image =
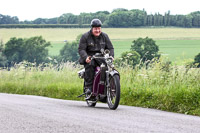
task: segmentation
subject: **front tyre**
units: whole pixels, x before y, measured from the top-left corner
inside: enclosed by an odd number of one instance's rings
[[[110,85],[110,88],[107,88],[107,102],[110,109],[114,110],[118,107],[120,99],[120,82],[119,75],[115,75],[109,78]]]

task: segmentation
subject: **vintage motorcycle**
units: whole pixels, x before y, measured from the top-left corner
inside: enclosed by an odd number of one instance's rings
[[[107,103],[110,109],[114,110],[118,107],[120,99],[120,75],[118,71],[114,68],[113,59],[111,56],[109,56],[110,51],[108,50],[101,50],[101,53],[98,53],[91,57],[91,61],[92,60],[102,59],[105,60],[105,63],[103,63],[99,66],[96,67],[94,80],[93,83],[93,84],[92,92],[89,97],[85,92],[85,82],[84,85],[84,93],[77,97],[79,97],[84,96],[88,106],[91,107],[95,107],[96,103],[99,101],[104,103],[108,102]],[[78,74],[80,78],[84,78],[85,70],[86,69],[83,69],[79,71]]]

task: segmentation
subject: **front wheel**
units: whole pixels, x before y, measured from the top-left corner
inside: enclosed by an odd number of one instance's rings
[[[120,82],[119,75],[115,75],[109,78],[110,85],[110,88],[107,88],[107,101],[109,108],[114,110],[118,107],[120,99]]]

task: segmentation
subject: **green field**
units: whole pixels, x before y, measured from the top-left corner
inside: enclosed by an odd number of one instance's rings
[[[200,51],[200,40],[155,40],[157,45],[159,46],[159,52],[164,56],[168,57],[171,61],[184,60],[191,59],[189,58],[194,59],[194,56],[197,55]],[[115,47],[115,53],[116,57],[119,57],[123,51],[129,51],[131,47],[132,43],[132,41],[131,40],[123,41],[125,40],[120,40],[118,41],[114,40],[113,43]]]
[[[115,57],[119,57],[122,52],[129,51],[132,41],[140,37],[146,37],[153,38],[156,42],[157,45],[159,45],[160,51],[163,55],[168,57],[170,60],[174,61],[186,59],[193,59],[195,55],[197,55],[200,51],[200,29],[196,28],[103,28],[102,30],[108,34],[110,38],[113,43],[115,50]],[[5,43],[12,37],[18,37],[27,38],[35,36],[41,36],[48,41],[50,41],[52,45],[49,49],[50,55],[58,55],[60,50],[64,45],[64,40],[71,41],[75,40],[78,35],[86,32],[90,29],[82,28],[81,29],[77,28],[62,29],[58,28],[54,29],[48,28],[50,29],[0,29],[0,39]]]

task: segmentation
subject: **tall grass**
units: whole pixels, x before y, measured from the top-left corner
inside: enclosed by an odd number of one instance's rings
[[[200,69],[191,68],[187,68],[183,66],[171,66],[163,61],[159,62],[155,62],[148,67],[144,66],[138,70],[137,66],[134,70],[130,67],[126,67],[126,69],[121,68],[119,69],[122,74],[121,76],[122,96],[121,104],[151,108],[153,108],[175,112],[196,115],[200,115]]]
[[[167,64],[163,60],[151,63],[147,68],[146,65],[138,67],[134,69],[128,65],[121,67],[116,68],[120,71],[121,92],[121,99],[120,104],[133,106],[137,106],[157,109],[181,113],[196,115],[200,115],[200,69],[188,68],[181,66],[172,66],[169,64]],[[82,98],[77,98],[75,97],[82,93],[83,80],[78,78],[77,71],[81,69],[81,66],[77,65],[68,62],[59,66],[54,66],[49,64],[44,68],[41,66],[36,67],[34,64],[32,65],[25,63],[18,64],[9,71],[4,69],[5,70],[0,70],[0,92],[11,93],[25,94],[32,95],[37,95],[50,97],[73,100],[85,100]]]
[[[11,69],[10,71],[4,70],[0,70],[0,91],[2,92],[11,93],[24,94],[33,95],[46,96],[54,98],[68,99],[81,100],[75,97],[81,93],[82,93],[82,85],[83,81],[77,77],[77,72],[80,68],[80,66],[76,65],[73,63],[67,62],[69,63],[62,64],[58,66],[54,66],[50,64],[48,64],[48,66],[44,68],[41,66],[36,67],[32,66],[27,66],[27,63],[21,63],[12,68]]]

